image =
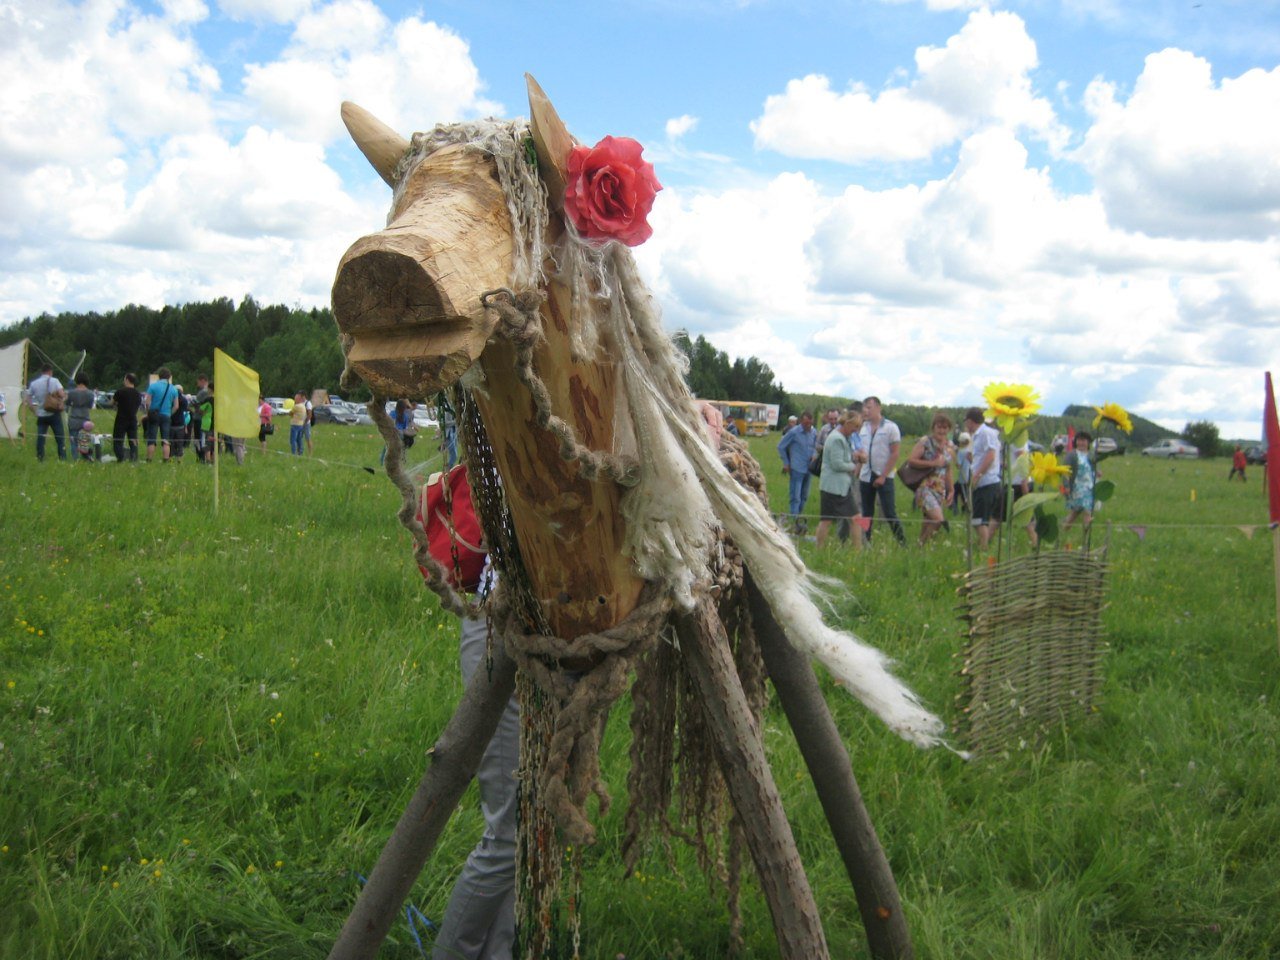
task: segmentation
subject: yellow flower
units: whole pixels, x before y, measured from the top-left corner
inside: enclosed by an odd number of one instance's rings
[[[256,868],[252,864],[247,867],[245,871],[247,875],[251,875],[256,872]]]
[[[1058,476],[1071,474],[1070,468],[1060,464],[1053,453],[1031,453],[1030,478],[1038,485],[1048,485],[1053,483]]]
[[[1130,417],[1126,410],[1117,403],[1107,403],[1100,407],[1094,407],[1097,414],[1093,421],[1093,428],[1098,430],[1104,422],[1110,422],[1127,434],[1132,434],[1133,426]]]
[[[988,419],[994,419],[1006,434],[1012,433],[1020,421],[1025,420],[1040,409],[1039,396],[1031,386],[1021,384],[991,383],[984,389],[983,396],[988,405],[985,415]]]

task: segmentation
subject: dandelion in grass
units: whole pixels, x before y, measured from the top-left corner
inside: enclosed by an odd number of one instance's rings
[[[246,871],[245,870],[246,875],[252,875],[256,873],[256,867],[251,864],[247,866]]]
[[[1060,464],[1055,455],[1051,453],[1032,453],[1029,475],[1033,482],[1041,486],[1051,485],[1058,477],[1071,474],[1070,468]]]
[[[1094,429],[1100,429],[1104,423],[1110,423],[1126,434],[1131,434],[1133,430],[1133,424],[1127,411],[1117,403],[1106,403],[1101,407],[1094,407],[1096,415],[1092,423]]]
[[[1040,397],[1031,386],[1021,384],[993,383],[984,388],[983,395],[988,407],[985,413],[986,418],[995,420],[1005,434],[1012,434],[1019,424],[1041,409]]]

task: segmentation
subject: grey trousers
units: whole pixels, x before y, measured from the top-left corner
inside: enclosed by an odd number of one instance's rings
[[[432,953],[432,960],[511,960],[515,934],[515,863],[518,813],[516,771],[518,765],[520,736],[518,702],[512,696],[476,772],[486,830],[468,858],[452,892]],[[460,657],[464,682],[468,682],[475,671],[484,667],[487,628],[484,620],[462,620],[460,642]]]

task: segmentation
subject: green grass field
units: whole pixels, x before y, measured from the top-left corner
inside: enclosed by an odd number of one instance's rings
[[[455,626],[420,582],[386,477],[366,474],[381,447],[371,428],[317,427],[315,461],[284,457],[285,436],[272,437],[273,453],[221,469],[221,511],[212,514],[212,471],[191,462],[144,465],[36,463],[32,447],[0,446],[0,958],[323,958],[423,769],[426,751],[459,697]],[[1249,539],[1232,525],[1266,524],[1258,470],[1245,485],[1226,483],[1226,460],[1166,464],[1128,456],[1103,465],[1120,490],[1108,506],[1112,571],[1104,620],[1110,643],[1101,711],[1091,725],[1057,734],[1040,750],[980,764],[902,744],[837,688],[826,690],[898,881],[921,958],[1258,958],[1280,956],[1280,714],[1272,542],[1264,525]],[[901,550],[885,535],[863,554],[803,547],[812,566],[845,584],[833,598],[834,617],[898,659],[900,675],[952,723],[962,629],[955,617],[955,578],[966,566],[962,528],[926,550]],[[617,852],[624,802],[615,803],[585,861],[584,956],[718,958],[727,947],[723,906],[685,853],[650,858],[637,876],[624,881]],[[866,956],[854,899],[780,709],[769,709],[766,743],[821,910],[834,957]],[[481,823],[473,787],[414,891],[413,903],[436,917]],[[613,715],[604,752],[614,798],[625,801],[626,702]],[[747,956],[777,956],[766,909],[753,883],[746,893]],[[786,494],[770,439],[755,442],[779,510]],[[402,920],[381,955],[406,958],[420,955]]]

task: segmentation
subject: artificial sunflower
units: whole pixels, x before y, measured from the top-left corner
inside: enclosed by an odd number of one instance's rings
[[[985,415],[987,419],[994,419],[1006,434],[1011,434],[1020,421],[1027,419],[1041,408],[1038,395],[1030,385],[1019,384],[991,383],[984,389],[983,396],[988,405]]]
[[[1060,464],[1055,455],[1051,453],[1031,453],[1031,463],[1029,473],[1030,478],[1038,485],[1043,486],[1052,484],[1058,476],[1069,475],[1071,468]]]
[[[1096,431],[1105,422],[1110,422],[1127,434],[1132,434],[1133,425],[1129,415],[1125,409],[1116,403],[1107,403],[1100,407],[1094,407],[1097,414],[1093,421],[1093,426]]]

